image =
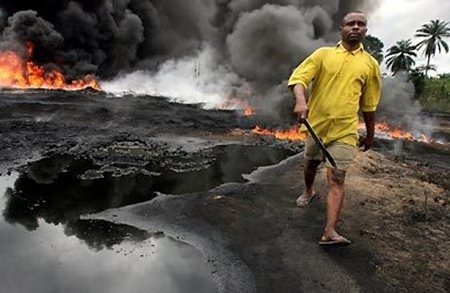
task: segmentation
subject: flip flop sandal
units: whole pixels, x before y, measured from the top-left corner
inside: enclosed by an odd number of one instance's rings
[[[301,208],[306,207],[309,205],[312,200],[316,195],[316,192],[312,192],[314,193],[310,196],[304,196],[303,194],[299,196],[296,200],[296,205]]]
[[[323,240],[319,241],[319,245],[324,245],[324,246],[328,245],[335,246],[345,246],[351,244],[351,241],[346,238],[342,236],[340,236],[338,237],[326,240]]]

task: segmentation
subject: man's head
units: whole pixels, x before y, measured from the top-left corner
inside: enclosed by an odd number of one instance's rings
[[[343,19],[340,28],[340,32],[343,43],[353,46],[359,45],[362,41],[367,31],[367,19],[365,15],[361,12],[349,12]]]

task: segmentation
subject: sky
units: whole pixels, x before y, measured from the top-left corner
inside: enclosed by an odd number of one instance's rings
[[[384,49],[386,50],[400,40],[412,39],[414,44],[418,42],[418,39],[414,38],[415,31],[420,28],[423,24],[428,23],[432,20],[437,19],[450,22],[450,0],[381,0],[379,6],[373,14],[369,15],[369,29],[368,34],[378,37],[385,45]],[[431,63],[437,66],[437,74],[442,73],[450,73],[450,52],[446,53],[436,54],[436,58],[432,58]],[[425,65],[427,60],[423,57],[422,51],[420,51],[416,59],[416,66]],[[386,71],[385,65],[383,61],[383,71]],[[447,42],[450,46],[450,39],[447,39]]]

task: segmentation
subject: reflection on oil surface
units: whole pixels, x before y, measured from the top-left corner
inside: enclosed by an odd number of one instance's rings
[[[220,146],[194,154],[190,157],[164,156],[140,165],[127,165],[122,161],[97,164],[90,160],[63,155],[46,158],[28,165],[22,172],[7,176],[0,176],[0,208],[2,215],[0,222],[0,292],[81,292],[110,293],[114,292],[191,293],[215,293],[217,289],[211,278],[212,266],[194,247],[166,236],[162,232],[155,235],[129,226],[114,224],[106,221],[80,220],[80,215],[96,212],[150,200],[156,196],[157,192],[179,194],[208,190],[226,182],[246,182],[242,175],[250,173],[259,166],[274,164],[293,154],[284,150],[263,146],[228,145]]]
[[[6,204],[3,214],[6,221],[12,224],[17,222],[30,230],[34,230],[39,226],[38,219],[43,219],[49,223],[72,226],[81,214],[94,213],[131,204],[143,202],[150,200],[156,196],[156,192],[171,194],[182,194],[208,190],[226,182],[246,182],[241,174],[248,174],[259,166],[275,164],[292,154],[284,150],[262,146],[227,145],[213,148],[206,153],[200,153],[188,160],[184,158],[175,158],[155,160],[140,168],[133,166],[125,166],[121,163],[98,166],[91,161],[66,155],[60,155],[43,159],[30,164],[18,177],[14,184],[14,189],[9,189],[5,194]]]
[[[161,233],[154,235],[126,225],[118,225],[103,221],[81,220],[71,220],[55,217],[52,225],[50,219],[34,218],[31,227],[35,230],[29,231],[20,225],[12,225],[0,217],[0,291],[12,293],[17,292],[25,293],[30,292],[97,292],[101,293],[124,292],[217,292],[215,285],[211,280],[207,262],[199,252],[189,245],[170,238]],[[0,177],[0,209],[5,213],[12,196],[18,196],[17,200],[24,200],[13,186],[18,176],[18,174]],[[14,222],[25,223],[31,219],[24,213],[22,219],[16,218]],[[40,207],[36,204],[26,205],[33,211]],[[71,213],[68,208],[65,213]]]

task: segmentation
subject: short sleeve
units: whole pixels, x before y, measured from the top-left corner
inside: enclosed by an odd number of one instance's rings
[[[317,50],[304,60],[293,72],[289,79],[288,83],[288,87],[291,87],[297,84],[302,84],[306,89],[320,68],[323,53],[323,49]]]
[[[366,85],[363,90],[360,104],[362,112],[371,112],[375,111],[378,105],[380,100],[381,88],[381,77],[380,68],[377,62],[375,60],[371,72],[368,78],[368,81]]]

